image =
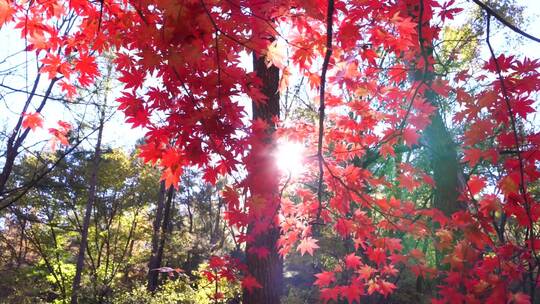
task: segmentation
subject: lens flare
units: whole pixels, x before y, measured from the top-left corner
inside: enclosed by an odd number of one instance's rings
[[[304,169],[304,154],[305,150],[303,145],[297,142],[282,142],[278,144],[276,155],[276,160],[278,168],[285,174],[293,176],[298,175],[302,173]]]

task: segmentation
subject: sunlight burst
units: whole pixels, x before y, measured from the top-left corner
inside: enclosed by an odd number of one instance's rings
[[[276,153],[276,161],[279,168],[283,173],[293,176],[300,174],[304,169],[304,154],[305,150],[303,145],[297,142],[290,142],[286,141],[279,143]]]

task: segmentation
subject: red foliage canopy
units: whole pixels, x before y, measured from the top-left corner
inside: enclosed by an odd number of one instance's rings
[[[323,189],[294,187],[295,201],[264,195],[245,197],[248,193],[272,193],[265,176],[278,174],[275,168],[266,168],[265,174],[252,174],[223,191],[229,224],[240,230],[261,219],[249,233],[259,232],[278,220],[281,233],[278,250],[284,257],[295,247],[302,254],[316,254],[320,245],[313,225],[334,227],[339,236],[354,243],[339,267],[318,273],[314,284],[321,288],[321,297],[325,303],[340,298],[353,302],[365,295],[389,296],[395,289],[398,272],[408,267],[415,275],[437,277],[441,283],[435,303],[528,303],[537,284],[540,265],[538,227],[540,212],[537,196],[527,187],[539,179],[540,135],[523,123],[534,113],[534,95],[540,88],[539,61],[507,55],[491,56],[479,72],[457,71],[454,78],[436,75],[433,53],[443,23],[462,11],[451,0],[337,1],[266,1],[232,0],[225,1],[129,0],[116,1],[58,0],[22,2],[0,0],[0,25],[11,23],[30,41],[28,50],[41,55],[42,73],[61,80],[61,88],[70,95],[74,94],[73,84],[88,85],[100,73],[94,57],[112,50],[124,89],[118,101],[128,123],[147,130],[140,155],[147,162],[160,165],[166,185],[177,185],[184,166],[201,167],[208,182],[214,183],[219,176],[248,170],[251,174],[259,170],[251,150],[256,150],[267,127],[264,121],[249,122],[242,100],[247,97],[258,103],[266,103],[261,88],[263,81],[244,67],[241,54],[254,52],[281,69],[284,83],[293,74],[304,76],[313,91],[325,85],[326,126],[321,130],[312,119],[302,118],[279,128],[275,136],[303,142],[311,156],[321,152],[321,157],[308,160],[308,170],[297,180],[310,185],[323,175]],[[396,176],[381,176],[354,161],[374,155],[392,159],[400,149],[427,146],[420,138],[438,110],[435,98],[453,98],[460,104],[452,120],[465,128],[459,146],[465,167],[471,174],[460,197],[460,211],[450,215],[415,204],[399,194],[381,197],[384,188],[411,192],[423,187],[436,187],[430,171],[404,163],[397,167]],[[406,236],[413,240],[433,239],[446,267],[429,268],[423,250],[406,248],[400,239],[389,235]],[[262,286],[248,273],[241,282],[249,292]],[[284,40],[291,53],[288,67],[275,39]],[[40,117],[29,113],[23,123],[29,128],[40,127]],[[327,31],[333,34],[327,67],[320,66],[327,52]],[[253,248],[262,259],[277,248]],[[334,20],[328,24],[327,5],[335,6]],[[208,275],[225,274],[218,265]],[[253,235],[240,234],[239,241],[250,241]],[[56,137],[63,143],[61,135],[68,129],[58,129]],[[474,171],[480,163],[489,170]],[[69,32],[59,20],[72,25]],[[486,85],[472,90],[471,83]],[[321,71],[327,69],[328,77],[321,78]],[[318,152],[319,137],[324,139]],[[286,27],[286,35],[277,30]]]

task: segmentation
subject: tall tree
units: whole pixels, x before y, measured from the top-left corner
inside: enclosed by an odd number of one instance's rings
[[[93,158],[93,165],[91,171],[91,175],[88,187],[88,197],[85,208],[81,230],[81,235],[76,263],[75,275],[73,279],[72,286],[71,303],[74,304],[78,303],[78,296],[80,288],[81,280],[88,244],[88,235],[90,224],[91,216],[94,205],[98,184],[98,174],[100,165],[102,150],[102,144],[104,127],[106,115],[105,109],[106,109],[105,104],[101,106],[101,110],[99,116],[98,131]]]
[[[279,69],[272,65],[268,65],[265,57],[253,53],[253,66],[257,75],[262,81],[261,93],[265,96],[265,102],[253,101],[252,104],[254,121],[263,125],[255,132],[248,166],[248,180],[250,193],[249,212],[251,219],[248,228],[248,241],[246,245],[247,266],[250,274],[254,276],[261,288],[244,288],[243,303],[252,304],[280,303],[280,298],[283,292],[283,267],[282,258],[278,255],[278,241],[280,233],[277,215],[280,204],[279,197],[279,174],[274,156],[276,148],[274,133],[275,129],[275,119],[279,117],[280,112],[279,101]],[[259,250],[267,250],[267,254],[261,255]]]

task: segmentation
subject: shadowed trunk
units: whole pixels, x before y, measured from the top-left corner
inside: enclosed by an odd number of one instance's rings
[[[427,146],[435,184],[434,198],[433,207],[443,212],[445,215],[449,216],[465,207],[460,203],[459,198],[461,192],[465,186],[462,170],[459,163],[456,145],[453,141],[452,136],[444,124],[440,115],[437,111],[432,117],[430,125],[425,129],[424,134],[425,145]]]
[[[429,103],[436,108],[435,112],[431,115],[431,121],[428,127],[423,131],[423,143],[427,148],[435,185],[433,206],[441,211],[448,216],[465,207],[459,201],[459,197],[465,185],[462,169],[460,165],[456,147],[452,135],[447,128],[439,111],[439,105],[437,101],[438,94],[429,87],[423,95]],[[429,20],[425,18],[427,8],[427,4],[422,1],[419,3],[413,1],[404,3],[409,17],[412,17],[418,24],[418,42],[422,53],[418,57],[419,62],[424,62],[422,65],[418,66],[416,71],[409,76],[416,80],[422,80],[423,84],[430,87],[435,79],[434,64],[427,59],[433,56],[433,42],[427,39],[428,37],[427,33],[430,26]]]
[[[253,147],[250,161],[252,165],[249,174],[251,198],[253,205],[250,206],[250,214],[256,219],[248,226],[248,233],[252,240],[248,241],[246,247],[247,264],[249,272],[263,288],[243,289],[243,304],[274,304],[279,303],[283,288],[283,262],[277,251],[277,242],[280,232],[276,224],[276,216],[279,205],[278,189],[279,177],[272,152],[275,144],[272,138],[275,128],[272,118],[279,115],[279,95],[278,91],[279,79],[279,70],[276,66],[267,67],[264,57],[257,58],[254,53],[254,69],[263,83],[262,92],[268,99],[264,104],[253,102],[253,120],[260,119],[266,122],[268,126],[267,130]],[[269,250],[268,256],[261,258],[250,249],[262,247]],[[260,205],[255,201],[260,200]]]
[[[452,135],[446,126],[440,111],[438,100],[438,94],[430,88],[435,78],[435,68],[434,63],[429,61],[429,57],[433,57],[433,41],[427,39],[426,31],[430,26],[429,20],[425,18],[426,4],[422,1],[405,3],[407,14],[417,22],[418,36],[418,41],[421,52],[418,59],[424,63],[423,67],[417,67],[416,71],[409,76],[416,80],[422,80],[423,84],[430,87],[424,94],[425,100],[435,107],[430,123],[424,131],[421,142],[427,149],[430,165],[433,172],[434,186],[432,207],[439,210],[448,217],[466,206],[459,201],[460,194],[465,187],[465,183],[456,148]],[[418,276],[416,282],[416,289],[418,293],[423,293],[424,276]],[[443,252],[435,251],[436,266],[440,268],[439,262],[443,256]],[[438,229],[438,224],[434,223],[434,228]]]
[[[160,184],[160,189],[158,195],[156,210],[156,214],[153,223],[153,228],[151,244],[152,248],[151,251],[151,255],[148,266],[147,285],[147,289],[150,291],[154,291],[157,286],[157,281],[158,273],[151,270],[159,267],[157,263],[157,256],[159,241],[159,235],[163,214],[166,190],[164,180]]]

